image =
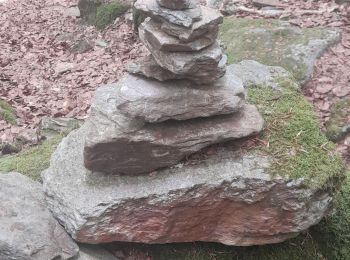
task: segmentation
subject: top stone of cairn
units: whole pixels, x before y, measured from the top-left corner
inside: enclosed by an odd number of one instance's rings
[[[157,0],[158,4],[163,7],[170,9],[177,10],[189,9],[193,8],[197,6],[197,1],[195,0]]]

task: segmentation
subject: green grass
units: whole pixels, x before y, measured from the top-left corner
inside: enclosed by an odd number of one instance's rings
[[[16,123],[16,114],[14,109],[6,102],[2,100],[0,100],[0,119],[1,119],[13,125],[17,124]]]
[[[330,260],[346,260],[350,259],[350,172],[347,173],[348,177],[340,192],[336,198],[336,210],[334,214],[329,217],[325,218],[320,224],[313,228],[311,230],[316,240],[320,246],[320,249],[326,258]]]
[[[266,128],[262,135],[262,149],[273,156],[274,162],[270,169],[271,174],[287,175],[292,179],[304,178],[309,186],[317,188],[322,186],[330,180],[334,181],[334,186],[338,186],[338,181],[342,181],[345,171],[345,167],[341,157],[334,152],[334,144],[329,141],[325,135],[321,133],[318,121],[311,105],[305,99],[301,92],[291,84],[292,82],[285,79],[280,84],[281,90],[276,91],[268,87],[253,87],[249,89],[249,101],[257,106],[264,118],[266,123]]]
[[[126,12],[130,7],[121,3],[117,2],[112,2],[107,4],[103,4],[97,7],[96,18],[95,24],[98,29],[103,29],[108,25],[112,23],[115,19]]]
[[[0,158],[0,172],[9,172],[13,171],[18,172],[27,176],[35,180],[39,180],[41,172],[49,166],[50,157],[60,141],[62,140],[62,136],[57,136],[49,140],[45,141],[40,145],[35,146],[24,150],[17,154],[12,156],[7,156]]]

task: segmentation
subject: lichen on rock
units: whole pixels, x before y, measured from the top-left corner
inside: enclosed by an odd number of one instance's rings
[[[246,59],[251,60],[255,60],[266,65],[279,66],[284,68],[292,73],[298,82],[303,84],[311,77],[316,60],[322,55],[326,49],[340,40],[340,33],[336,30],[324,28],[307,28],[301,29],[291,25],[287,22],[267,19],[252,19],[244,18],[226,17],[221,28],[221,39],[226,46],[229,54],[228,57],[230,63],[236,63]]]
[[[337,141],[341,139],[347,135],[350,131],[350,98],[340,100],[333,104],[331,108],[331,113],[330,118],[325,124],[327,132],[326,133],[330,140],[335,141]]]

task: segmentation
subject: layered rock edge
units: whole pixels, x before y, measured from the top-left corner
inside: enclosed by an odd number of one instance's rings
[[[95,244],[116,241],[137,242],[150,244],[199,241],[218,242],[228,245],[244,246],[277,243],[295,236],[300,232],[317,223],[328,213],[332,200],[331,194],[322,189],[312,189],[303,184],[303,180],[293,180],[267,174],[272,158],[255,152],[244,152],[231,146],[222,147],[217,154],[208,156],[205,160],[192,164],[181,164],[159,171],[155,174],[134,176],[111,175],[87,170],[84,166],[83,160],[84,138],[92,126],[86,123],[82,128],[70,134],[59,146],[52,157],[50,166],[42,175],[49,208],[75,240],[85,243]]]

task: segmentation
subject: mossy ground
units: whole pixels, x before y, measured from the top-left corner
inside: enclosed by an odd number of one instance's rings
[[[343,161],[334,151],[334,144],[329,141],[325,135],[321,133],[318,121],[311,105],[307,102],[299,89],[295,87],[295,84],[292,78],[286,78],[282,79],[276,79],[281,90],[272,90],[271,88],[262,86],[252,87],[249,90],[249,101],[257,106],[264,118],[266,123],[266,127],[261,137],[263,145],[261,146],[263,150],[272,155],[275,161],[270,169],[271,174],[288,175],[291,179],[304,178],[307,184],[314,188],[319,188],[326,184],[337,186],[344,176],[345,168]],[[329,179],[335,182],[329,184]],[[328,186],[326,188],[333,188]]]
[[[6,121],[6,122],[11,124],[14,125],[16,124],[16,117],[15,110],[6,102],[2,100],[0,100],[0,119]]]
[[[108,25],[112,23],[118,17],[123,14],[130,8],[129,6],[117,1],[113,1],[113,2],[106,4],[101,4],[101,5],[97,7],[95,24],[98,29],[103,29]]]
[[[227,17],[221,27],[220,37],[227,49],[229,63],[236,63],[246,59],[250,60],[254,60],[267,65],[276,66],[280,66],[293,73],[294,77],[299,81],[303,81],[307,76],[307,66],[305,63],[303,55],[297,53],[302,47],[308,44],[311,39],[325,39],[329,37],[329,32],[321,28],[312,28],[302,29],[302,34],[284,25],[282,25],[280,21],[272,19],[254,19]]]
[[[59,135],[51,139],[45,141],[40,145],[36,146],[26,149],[15,155],[5,156],[0,158],[0,172],[9,172],[13,171],[21,173],[35,180],[39,180],[41,172],[49,166],[50,157],[60,141],[62,140],[62,136]]]
[[[331,115],[329,121],[326,123],[327,135],[331,140],[336,141],[344,137],[346,133],[347,132],[343,132],[343,128],[349,125],[350,127],[350,98],[346,99],[344,99],[337,102],[331,107]]]

